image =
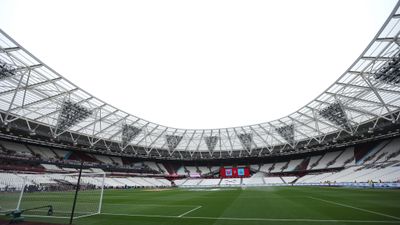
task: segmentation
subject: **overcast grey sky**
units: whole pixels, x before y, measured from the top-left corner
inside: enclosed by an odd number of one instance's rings
[[[382,25],[396,3],[395,0],[282,0],[271,1],[205,0],[200,1],[176,0],[111,1],[57,0],[0,0],[0,27],[37,57],[75,84],[116,107],[147,120],[164,125],[179,128],[217,128],[253,124],[280,118],[302,107],[322,92],[342,74],[362,52]]]

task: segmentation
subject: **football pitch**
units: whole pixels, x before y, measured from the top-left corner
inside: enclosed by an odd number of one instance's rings
[[[74,224],[85,225],[153,225],[157,224],[174,225],[204,225],[208,224],[219,225],[305,225],[330,224],[334,225],[343,224],[369,224],[373,225],[392,224],[400,224],[400,190],[368,189],[361,189],[330,187],[261,187],[257,188],[220,188],[198,189],[151,189],[105,190],[101,214],[84,216],[74,220]],[[27,217],[28,220],[48,222],[67,223],[66,219],[46,217]],[[80,192],[78,204],[84,203],[86,198],[94,199],[90,193]],[[62,198],[61,193],[54,196],[55,201]],[[57,215],[57,207],[55,207],[55,215]]]

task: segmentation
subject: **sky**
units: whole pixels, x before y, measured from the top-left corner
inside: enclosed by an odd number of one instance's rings
[[[180,0],[111,0],[107,1],[97,0],[0,0],[0,27],[35,56],[66,78],[89,93],[126,112],[155,123],[176,128],[220,128],[261,123],[287,116],[311,101],[331,85],[357,58],[370,42],[384,22],[395,5],[395,0],[279,0],[274,1],[204,0],[200,1]]]

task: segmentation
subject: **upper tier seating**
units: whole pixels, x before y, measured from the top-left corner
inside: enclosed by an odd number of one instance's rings
[[[281,172],[283,168],[287,165],[288,162],[278,162],[280,163],[275,163],[274,167],[270,172],[272,173]]]
[[[342,152],[343,151],[337,151],[333,152],[329,152],[324,155],[320,160],[318,163],[313,169],[323,169],[327,168],[329,163],[334,161]]]
[[[291,160],[288,165],[286,169],[283,170],[283,172],[287,172],[294,171],[297,167],[298,166],[305,160],[303,159],[298,159],[294,160]]]
[[[8,150],[15,152],[15,154],[28,157],[33,157],[32,152],[23,144],[19,144],[19,143],[4,141],[0,141],[0,144],[5,148]]]
[[[334,161],[335,162],[327,167],[330,168],[343,167],[346,163],[346,166],[355,165],[354,152],[354,148],[348,148]]]

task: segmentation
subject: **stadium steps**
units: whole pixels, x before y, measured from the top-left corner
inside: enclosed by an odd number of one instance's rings
[[[296,179],[292,181],[292,184],[294,184],[298,181],[300,177],[297,177]]]
[[[185,179],[185,181],[181,183],[181,187],[183,185],[188,181],[189,181],[189,179]]]
[[[285,185],[286,183],[286,182],[280,175],[279,177],[282,181]]]
[[[341,151],[334,159],[327,163],[327,166],[324,168],[328,168],[332,165],[335,164],[336,160],[347,150],[345,149],[346,150]]]
[[[307,157],[307,158],[303,160],[303,162],[298,165],[294,170],[295,171],[303,171],[307,170],[308,165],[310,160],[310,157]]]
[[[172,174],[176,174],[177,168],[175,169],[172,165],[168,163],[165,163],[163,164],[166,169],[168,173],[172,175]]]
[[[268,173],[272,173],[270,172],[275,169],[275,164],[277,163],[273,163],[269,169],[268,168]]]
[[[30,152],[33,156],[37,156],[38,154],[34,151],[32,150],[34,149],[30,149],[32,148],[28,145],[25,145],[26,147]],[[41,159],[41,155],[39,153],[39,155]]]
[[[388,140],[386,141],[380,142],[380,143],[374,146],[368,150],[367,151],[362,157],[357,160],[357,156],[356,159],[356,165],[360,165],[363,164],[368,161],[374,158],[379,151],[383,149],[387,145],[392,141]],[[359,151],[361,151],[360,149]],[[356,155],[356,152],[355,153]]]
[[[58,152],[53,149],[54,148],[49,147],[50,150],[55,154],[57,158],[62,159],[65,157],[63,156],[58,153]]]
[[[118,165],[118,163],[112,158],[114,157],[109,157],[114,165]]]
[[[283,166],[282,166],[280,171],[278,172],[283,172],[288,168],[290,161],[290,160]]]
[[[218,185],[219,187],[223,179],[221,178],[219,182],[218,181]]]
[[[317,161],[316,161],[311,165],[310,166],[309,170],[311,170],[318,165],[321,160],[324,156],[326,154],[324,154],[320,155],[320,156]]]

